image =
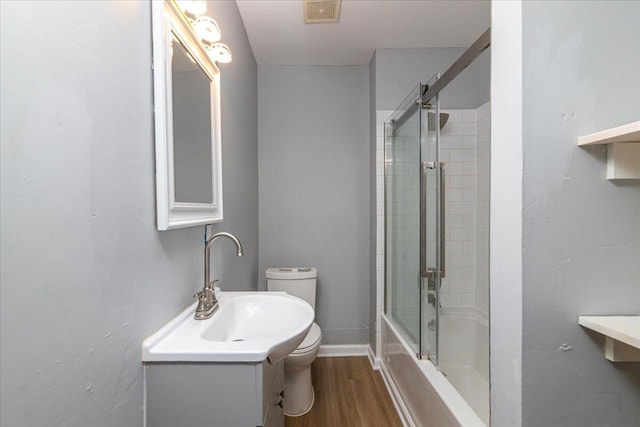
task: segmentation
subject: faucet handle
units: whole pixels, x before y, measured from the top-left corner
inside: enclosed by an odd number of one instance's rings
[[[199,298],[197,299],[201,300],[206,297],[205,296],[203,291],[198,291],[200,292],[196,292],[193,296],[195,298]]]
[[[209,289],[213,290],[216,286],[216,284],[220,281],[216,279],[209,283],[208,288]]]

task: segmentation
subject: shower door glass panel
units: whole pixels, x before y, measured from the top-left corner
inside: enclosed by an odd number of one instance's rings
[[[385,123],[385,265],[386,313],[411,344],[416,354],[420,353],[421,298],[420,259],[420,187],[421,165],[421,116],[417,102],[420,96],[420,85],[418,85]]]
[[[421,343],[420,354],[422,358],[427,358],[437,365],[438,361],[438,320],[440,280],[440,249],[439,244],[441,236],[439,209],[442,195],[439,189],[441,176],[440,172],[442,165],[439,160],[439,105],[437,96],[421,106],[422,128],[421,127],[422,163],[421,191],[423,199],[421,232],[422,236],[422,249],[424,258],[421,263]],[[433,84],[440,75],[436,75],[428,84]]]

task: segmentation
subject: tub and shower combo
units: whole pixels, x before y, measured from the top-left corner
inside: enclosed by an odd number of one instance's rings
[[[490,425],[489,384],[489,187],[490,107],[487,82],[485,97],[474,93],[471,101],[460,102],[464,86],[455,80],[466,68],[465,85],[476,76],[488,76],[490,33],[488,29],[449,69],[425,84],[418,84],[399,107],[384,118],[384,190],[385,198],[384,221],[384,310],[380,317],[380,362],[383,373],[407,424],[419,426],[486,426]]]

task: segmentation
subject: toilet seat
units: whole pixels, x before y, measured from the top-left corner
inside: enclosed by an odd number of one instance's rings
[[[319,345],[322,337],[320,328],[318,324],[314,322],[306,336],[302,342],[290,355],[302,354],[307,353],[316,349]]]

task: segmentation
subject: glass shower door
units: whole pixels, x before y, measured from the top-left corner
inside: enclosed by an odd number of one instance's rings
[[[385,311],[413,348],[418,357],[431,359],[436,365],[438,358],[438,316],[440,283],[442,266],[440,261],[442,229],[440,212],[443,164],[439,160],[439,106],[437,97],[429,102],[423,102],[423,95],[429,86],[419,83],[385,123],[385,284],[386,298]],[[433,83],[440,76],[435,76],[429,83]]]
[[[420,85],[418,85],[385,123],[385,268],[386,298],[385,311],[413,348],[414,352],[419,356],[421,345],[421,335],[420,331],[421,319],[420,240],[420,176],[421,154],[421,115],[416,101],[420,96]]]

